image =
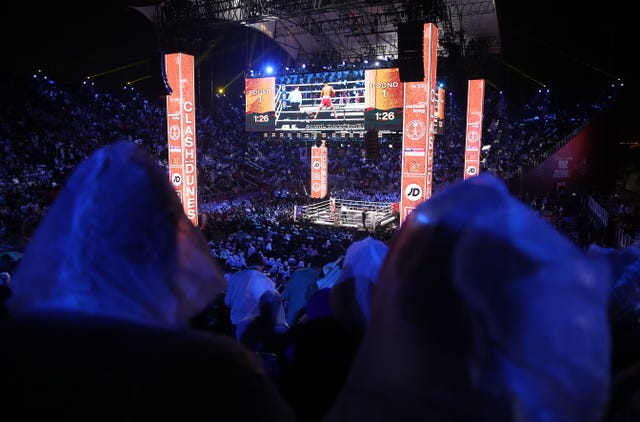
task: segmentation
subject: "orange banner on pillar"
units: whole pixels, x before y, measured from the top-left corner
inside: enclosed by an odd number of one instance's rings
[[[166,97],[168,142],[169,151],[168,156],[170,177],[180,199],[185,213],[194,225],[198,225],[197,179],[196,152],[195,105],[194,86],[194,56],[181,53],[165,54],[165,64],[167,80],[173,92]]]
[[[405,82],[404,105],[403,143],[402,158],[401,184],[400,221],[402,223],[406,218],[425,198],[427,171],[427,96],[424,82]]]
[[[400,223],[404,222],[406,218],[417,206],[431,195],[432,168],[435,107],[435,97],[437,53],[437,27],[432,24],[425,24],[424,28],[425,80],[421,82],[404,82],[403,142],[401,179]]]
[[[437,87],[437,100],[435,124],[434,125],[435,129],[435,134],[440,135],[444,135],[445,110],[445,99],[446,101],[445,89],[442,87]]]
[[[427,177],[425,195],[425,199],[430,198],[432,193],[433,167],[434,146],[437,105],[438,100],[437,95],[437,82],[436,78],[437,62],[438,33],[437,26],[427,22],[424,26],[424,43],[423,50],[425,82],[425,87],[428,93],[427,114]]]
[[[325,198],[328,192],[328,149],[324,143],[320,146],[311,146],[311,198]]]
[[[485,82],[482,78],[477,80],[469,80],[468,85],[467,114],[467,119],[465,145],[464,180],[474,176],[480,173],[480,162],[483,113]]]

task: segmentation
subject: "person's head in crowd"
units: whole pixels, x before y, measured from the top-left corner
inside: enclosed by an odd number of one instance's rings
[[[280,293],[276,290],[267,290],[261,294],[258,302],[250,311],[246,317],[239,322],[236,332],[236,339],[243,342],[243,336],[250,324],[259,317],[262,320],[261,325],[267,324],[271,326],[276,330],[284,331],[289,327],[286,322],[284,304]],[[251,347],[257,346],[252,343]]]
[[[5,319],[9,317],[9,313],[6,306],[6,301],[12,296],[11,281],[11,277],[10,273],[6,272],[0,272],[0,319]]]
[[[32,238],[14,277],[13,287],[14,293],[8,305],[14,315],[43,311],[69,311],[124,319],[140,323],[187,327],[190,318],[206,307],[227,285],[212,257],[207,243],[200,231],[187,219],[176,193],[164,170],[148,157],[146,152],[127,142],[120,142],[99,149],[76,168]]]
[[[342,265],[345,255],[340,255],[336,258],[331,258],[333,260],[323,265],[322,271],[317,281],[318,288],[329,288],[333,286],[339,275],[342,270]]]
[[[333,312],[331,308],[330,297],[331,289],[327,287],[323,287],[318,289],[311,297],[308,302],[306,309],[306,313],[307,321],[310,321],[325,317],[333,316]]]
[[[258,251],[251,253],[247,259],[246,263],[248,269],[252,269],[262,271],[264,267],[264,259],[262,253]]]
[[[9,273],[14,271],[19,263],[19,259],[15,259],[9,252],[5,252],[7,253],[0,254],[0,271]]]
[[[607,310],[610,287],[610,273],[603,261],[590,257],[536,213],[510,194],[502,181],[488,172],[446,187],[418,206],[402,223],[389,245],[389,249],[378,275],[372,299],[370,320],[342,393],[326,418],[327,422],[346,421],[356,412],[362,420],[533,421],[547,420],[596,422],[600,420],[606,407],[610,376],[610,352]]]
[[[11,276],[9,272],[2,271],[4,272],[0,272],[0,286],[11,288]]]
[[[285,323],[284,309],[281,296],[277,290],[266,290],[260,297],[258,304],[259,315],[269,320],[279,324]]]
[[[325,259],[323,255],[319,254],[314,254],[309,260],[309,262],[308,267],[312,269],[317,271],[322,272],[325,263]]]
[[[340,274],[331,289],[331,304],[333,312],[338,319],[345,323],[349,330],[362,335],[366,327],[370,314],[370,302],[374,285],[388,249],[388,245],[381,241],[370,236],[363,239],[353,242],[347,249]]]

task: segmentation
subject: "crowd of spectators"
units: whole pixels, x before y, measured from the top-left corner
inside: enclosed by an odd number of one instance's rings
[[[144,97],[131,88],[116,92],[104,90],[93,84],[61,85],[39,73],[28,78],[5,81],[3,114],[0,118],[0,138],[2,151],[0,227],[3,240],[28,238],[41,219],[71,169],[99,147],[120,140],[128,140],[142,147],[155,157],[160,165],[167,167],[165,99]],[[310,201],[307,194],[310,175],[309,148],[316,139],[289,137],[266,137],[262,134],[245,132],[243,101],[219,95],[210,109],[197,108],[198,193],[201,219],[212,240],[222,231],[226,236],[239,231],[248,223],[265,229],[288,223],[294,205]],[[544,159],[560,143],[588,122],[589,118],[606,106],[606,98],[568,108],[554,104],[549,93],[540,91],[530,103],[514,108],[500,91],[490,91],[485,101],[482,168],[507,181]],[[364,139],[341,137],[329,138],[329,184],[331,197],[371,201],[398,202],[400,193],[401,137],[391,134],[380,139],[380,155],[374,159],[368,157]],[[433,166],[433,191],[462,178],[465,121],[465,112],[451,94],[447,99],[446,132],[436,139]],[[264,231],[255,237],[265,237]]]
[[[599,102],[569,110],[556,108],[546,95],[514,112],[498,91],[487,96],[483,164],[483,182],[461,184],[465,116],[453,98],[449,103],[446,134],[436,141],[434,157],[434,203],[427,202],[399,232],[368,232],[294,221],[293,206],[313,201],[305,194],[310,175],[308,148],[316,139],[271,138],[244,132],[244,105],[220,95],[211,111],[198,110],[197,134],[200,223],[186,230],[168,179],[146,198],[132,198],[132,192],[119,192],[117,177],[146,176],[125,184],[147,186],[168,169],[164,104],[128,89],[117,93],[104,91],[93,85],[61,86],[41,75],[8,85],[6,112],[0,119],[0,139],[3,151],[0,218],[3,244],[35,239],[36,245],[16,282],[19,286],[12,310],[27,312],[47,301],[50,310],[89,312],[82,304],[97,302],[89,311],[99,317],[116,317],[159,327],[179,323],[206,300],[216,299],[190,324],[226,336],[258,353],[274,383],[265,386],[281,417],[289,421],[291,409],[298,421],[341,420],[358,401],[339,394],[345,384],[351,392],[369,388],[365,376],[401,368],[399,380],[420,392],[428,390],[423,383],[434,382],[442,389],[435,402],[449,395],[457,399],[468,380],[456,378],[462,367],[503,383],[499,403],[482,381],[474,399],[487,415],[497,416],[507,408],[531,416],[541,407],[600,421],[608,400],[606,345],[583,350],[587,369],[556,353],[567,345],[573,348],[606,332],[606,265],[599,259],[587,260],[585,248],[599,242],[593,231],[580,232],[586,208],[572,193],[536,196],[525,202],[510,196],[502,183],[538,162],[607,105]],[[399,200],[401,148],[398,137],[382,138],[379,158],[368,157],[363,140],[329,139],[331,195],[347,199],[393,202]],[[533,331],[521,328],[514,336],[537,335],[539,351],[585,383],[568,386],[555,379],[532,381],[524,370],[511,378],[483,360],[497,347],[516,373],[522,364],[545,371],[545,359],[530,355],[497,335],[513,328],[504,325],[516,310],[493,302],[484,275],[473,271],[485,255],[495,269],[504,249],[512,262],[522,262],[492,280],[508,300],[519,300],[536,291],[560,320],[550,341],[535,304],[518,309]],[[100,257],[104,246],[114,254],[107,259],[129,259],[117,249],[123,243],[135,248],[145,244],[145,255],[157,260],[147,269],[145,259],[122,262],[122,273],[86,256]],[[452,320],[471,313],[483,314],[474,330],[463,324],[441,337],[439,300],[445,301]],[[399,407],[407,398],[392,393],[382,415],[395,409],[410,419],[424,411],[420,399]],[[180,255],[189,256],[203,271],[191,284],[202,292],[197,302],[171,296],[196,274]],[[562,290],[578,316],[593,322],[584,330],[553,294]],[[128,221],[130,213],[117,206],[131,201],[144,206],[146,200],[155,207]],[[411,358],[432,355],[430,381],[410,374],[425,363]],[[470,207],[458,206],[477,193],[482,218],[473,218]],[[568,400],[558,403],[542,386],[551,384]],[[521,396],[514,381],[532,384],[534,394]],[[50,244],[66,238],[66,230],[84,246]],[[163,226],[156,228],[145,217],[160,209]],[[566,225],[578,231],[574,244],[561,234]],[[376,310],[368,307],[381,270]],[[399,358],[391,365],[383,365],[389,345]],[[159,279],[171,286],[147,299]],[[85,278],[94,280],[100,295],[82,287]],[[246,351],[224,343],[227,358]],[[83,230],[104,234],[113,244],[89,237]],[[177,245],[159,244],[154,238],[173,239],[178,226]],[[148,154],[156,168],[139,157],[131,144]],[[383,377],[373,379],[380,393],[388,390]],[[548,268],[550,275],[527,272],[538,265]],[[460,279],[455,254],[468,269]],[[252,360],[229,358],[236,365],[250,367]],[[212,255],[218,265],[213,269],[200,255]],[[49,257],[48,268],[39,268],[38,255]],[[174,275],[174,254],[179,256],[181,274]],[[453,409],[445,402],[446,412],[473,412],[473,409]],[[463,349],[474,359],[454,360]],[[59,266],[60,261],[73,262],[73,272]],[[524,290],[510,291],[510,277]],[[423,283],[431,277],[443,277],[443,283]],[[85,297],[77,302],[66,297],[75,292]],[[105,164],[105,174],[93,171],[99,162]],[[405,360],[403,351],[423,348]],[[552,222],[559,231],[541,222],[540,215]],[[141,336],[157,335],[135,326]],[[48,282],[61,286],[49,295]],[[86,210],[76,204],[90,196]],[[426,412],[437,415],[440,402]],[[565,322],[573,335],[562,336]],[[51,281],[39,276],[50,269]],[[125,287],[114,290],[114,278]],[[412,252],[421,259],[405,260]],[[425,330],[410,331],[426,322]],[[174,306],[181,312],[166,316]],[[151,278],[134,276],[149,271]],[[405,327],[399,331],[387,320]],[[620,372],[636,360],[619,366]],[[90,214],[84,228],[80,220]],[[234,385],[245,387],[242,377]],[[62,258],[68,251],[75,259]]]
[[[202,232],[186,216],[163,167],[132,142],[122,141],[99,148],[73,170],[33,236],[14,277],[0,331],[4,341],[0,356],[6,364],[0,392],[18,414],[28,419],[54,413],[68,420],[136,419],[201,418],[203,410],[216,419],[316,422],[325,421],[442,419],[456,421],[576,420],[590,422],[620,422],[637,418],[638,371],[637,296],[639,249],[578,248],[526,204],[510,194],[503,182],[489,172],[446,186],[416,208],[387,244],[369,236],[349,244],[335,282],[321,283],[327,266],[315,250],[308,265],[300,264],[281,288],[265,272],[265,260],[256,244],[248,243],[246,264],[236,271],[221,271]],[[137,208],[136,214],[126,209],[129,203]]]

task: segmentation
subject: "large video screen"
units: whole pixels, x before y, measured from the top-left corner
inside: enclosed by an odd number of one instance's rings
[[[246,78],[245,83],[246,111],[246,130],[253,132],[330,132],[402,131],[403,95],[403,84],[400,80],[398,68],[380,68],[378,69],[353,69],[266,77]]]

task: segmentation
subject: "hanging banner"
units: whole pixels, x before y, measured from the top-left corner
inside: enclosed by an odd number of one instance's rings
[[[481,148],[482,126],[485,84],[484,79],[468,80],[467,118],[465,143],[464,180],[477,175],[480,173],[480,160]]]
[[[423,47],[425,83],[428,95],[427,112],[427,177],[425,195],[425,199],[430,198],[432,193],[433,167],[434,147],[436,114],[437,110],[437,78],[436,74],[437,62],[438,33],[437,26],[433,24],[428,23],[424,25],[424,43]]]
[[[165,65],[167,81],[173,92],[166,96],[169,171],[170,177],[180,199],[185,213],[194,225],[198,225],[196,145],[194,78],[194,56],[181,53],[165,54]]]
[[[404,82],[404,115],[401,184],[401,196],[400,223],[425,199],[427,168],[427,149],[426,145],[427,127],[427,96],[424,82]]]
[[[321,171],[321,198],[326,197],[328,192],[328,149],[324,143],[322,145],[320,148],[321,150],[321,164],[322,162]]]
[[[322,198],[326,197],[328,190],[328,149],[324,143],[320,146],[311,146],[311,198]]]
[[[442,87],[437,87],[437,104],[436,108],[435,129],[435,135],[444,135],[444,130],[445,108],[445,98],[446,100],[445,89]]]
[[[431,195],[432,164],[434,127],[435,74],[437,54],[437,27],[432,24],[424,24],[425,81],[419,82],[404,82],[403,140],[401,178],[400,218],[401,225],[412,210]]]

